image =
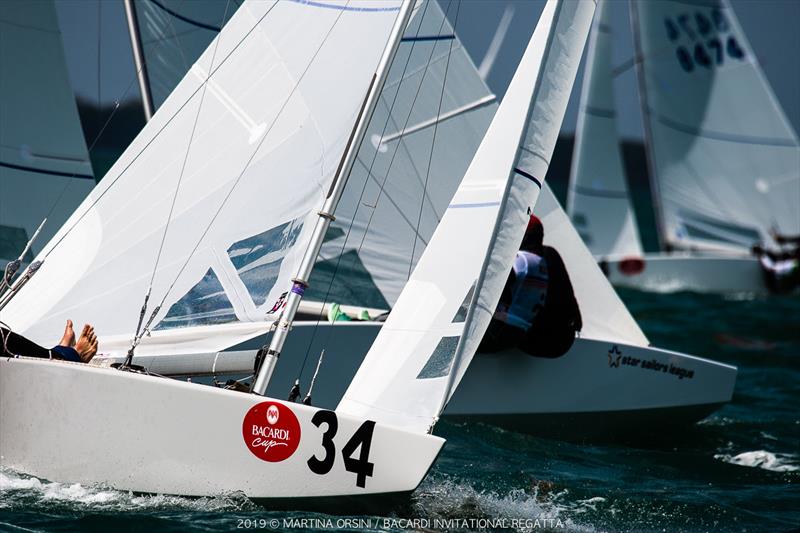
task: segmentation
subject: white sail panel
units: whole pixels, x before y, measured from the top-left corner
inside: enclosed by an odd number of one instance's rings
[[[760,242],[771,243],[770,228],[792,236],[800,232],[800,143],[774,95],[732,9],[726,0],[680,1],[649,1],[633,0],[631,4],[637,56],[643,58],[637,64],[650,159],[657,202],[657,213],[663,244],[680,248],[729,250],[747,253],[752,245]]]
[[[583,327],[580,333],[581,337],[642,346],[650,345],[647,338],[611,285],[568,217],[558,202],[549,186],[545,183],[535,207],[534,212],[542,221],[544,229],[544,244],[554,247],[561,256],[572,284],[583,322]]]
[[[43,220],[49,218],[26,260],[30,261],[54,234],[94,186],[95,182],[68,74],[55,7],[52,1],[7,0],[3,2],[0,11],[0,266],[18,257]]]
[[[642,252],[638,229],[627,186],[617,132],[612,71],[612,36],[608,0],[601,0],[598,4],[590,38],[584,75],[567,202],[567,210],[573,223],[589,249],[595,256],[614,255],[627,255],[640,256]]]
[[[405,33],[355,165],[314,273],[307,297],[324,299],[331,280],[320,277],[321,269],[331,270],[338,267],[329,300],[386,308],[396,301],[412,269],[431,237],[482,138],[496,108],[494,95],[487,89],[437,1],[423,3]],[[457,2],[441,4],[450,8],[451,18],[459,7]]]
[[[401,3],[367,0],[354,7],[343,1],[245,2],[94,191],[46,247],[42,269],[4,311],[3,317],[13,328],[43,343],[52,342],[66,318],[93,323],[102,339],[135,333],[141,305],[161,250],[147,314],[163,301],[155,320],[157,330],[239,322],[263,322],[295,272],[326,194]],[[216,345],[221,348],[232,343],[219,335]]]
[[[491,318],[523,234],[529,211],[538,196],[539,186],[514,168],[543,178],[553,150],[595,7],[594,2],[552,1],[547,4],[511,84],[465,176],[403,292],[337,409],[415,431],[429,431],[469,364]],[[519,158],[521,141],[526,149]]]

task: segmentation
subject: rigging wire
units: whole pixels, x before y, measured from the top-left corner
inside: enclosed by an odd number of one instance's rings
[[[356,210],[351,220],[338,258],[323,301],[323,309],[328,300],[334,281],[339,270],[344,253],[345,248],[355,222],[358,210],[362,205],[363,196],[370,179],[366,179],[360,194],[359,200],[356,205]],[[358,249],[359,253],[364,243],[381,195],[399,149],[399,142],[393,153],[383,181],[380,186],[379,192],[367,223],[365,228]],[[410,122],[410,118],[424,82],[426,74],[430,71],[429,68],[436,47],[435,43],[431,48],[431,52],[426,63],[426,67],[408,111],[403,128],[403,132]],[[382,136],[385,135],[388,127],[395,104],[405,77],[413,50],[416,41],[412,41],[412,49],[409,54],[395,94],[387,116],[387,120],[384,125]],[[322,318],[323,311],[319,314],[298,375],[298,379],[302,374],[307,363],[308,358]],[[447,20],[447,14],[455,0],[451,0],[443,16],[439,31],[440,36]],[[370,177],[379,152],[376,148],[371,162],[368,168],[362,163],[367,169],[367,176]],[[332,334],[332,328],[329,328],[325,340],[323,344],[327,345]],[[419,26],[417,30],[417,36],[421,28],[425,13],[423,12]],[[452,53],[452,47],[453,39],[450,42],[450,53]],[[446,80],[446,75],[447,71],[445,69],[445,78],[443,81],[443,87]],[[425,193],[423,190],[423,202],[424,204]],[[439,109],[441,109],[441,100],[439,104]],[[430,3],[426,3],[426,9],[429,4]],[[418,234],[418,227],[415,233]]]
[[[433,137],[428,163],[422,201],[420,207],[417,224],[418,229],[420,224],[424,205],[424,193],[427,189],[435,146],[439,123],[438,118],[441,113],[442,104],[445,90],[447,75],[449,69],[450,59],[452,52],[453,41],[450,41],[450,50],[445,67],[444,80],[442,86],[437,114],[437,120],[434,124]],[[411,257],[409,263],[408,278],[410,278],[413,267],[417,241],[417,234],[415,234]],[[457,23],[461,4],[459,0],[456,11],[453,27],[454,33]]]

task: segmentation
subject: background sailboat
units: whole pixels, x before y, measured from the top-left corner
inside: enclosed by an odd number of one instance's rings
[[[94,186],[95,181],[68,77],[61,37],[53,1],[30,2],[19,0],[4,1],[0,23],[0,267],[19,256],[42,222],[48,220],[24,261],[29,263]]]
[[[589,218],[595,221],[591,238],[628,242],[622,249],[604,246],[592,251],[603,260],[614,284],[649,290],[691,290],[707,292],[766,292],[761,268],[749,249],[756,244],[775,247],[771,231],[786,235],[800,234],[800,143],[773,94],[729,3],[631,2],[631,13],[638,59],[636,63],[659,237],[664,253],[639,255],[633,235],[624,236],[613,228],[598,226],[596,213],[584,212],[585,206],[571,205],[573,221],[579,225]],[[589,125],[599,121],[586,110],[592,96],[585,94],[580,149],[573,168],[572,187],[585,191],[597,177],[591,165],[581,165],[584,160],[603,161],[606,140],[589,134]],[[593,65],[607,64],[609,50],[597,45],[591,59]],[[612,73],[606,68],[590,73],[610,86]],[[604,204],[628,202],[626,190],[617,188],[615,201],[605,199]],[[625,183],[621,168],[608,171],[617,184]],[[623,207],[611,211],[619,214]]]

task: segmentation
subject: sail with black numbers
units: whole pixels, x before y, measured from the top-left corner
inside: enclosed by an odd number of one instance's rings
[[[773,244],[771,231],[791,235],[800,234],[800,142],[774,95],[760,67],[755,54],[727,0],[663,0],[658,2],[633,0],[631,4],[640,92],[656,207],[656,214],[663,246],[678,248],[728,251],[746,254],[757,243]]]

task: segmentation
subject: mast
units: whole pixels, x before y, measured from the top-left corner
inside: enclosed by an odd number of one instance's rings
[[[124,0],[126,16],[135,65],[144,111],[146,123],[152,118],[154,111],[147,70],[141,43],[138,20],[133,2],[135,0]]]
[[[633,63],[636,68],[638,87],[638,93],[643,124],[645,145],[645,151],[648,168],[649,180],[655,215],[655,220],[660,251],[668,251],[671,246],[667,236],[666,231],[663,208],[661,204],[659,182],[657,175],[657,167],[655,159],[655,151],[653,143],[653,137],[650,124],[650,110],[648,102],[644,68],[644,59],[639,28],[639,17],[638,8],[635,0],[630,0],[630,19],[632,27],[634,46],[634,56]]]
[[[368,88],[367,93],[327,196],[312,234],[309,246],[306,250],[288,296],[285,307],[281,315],[254,382],[252,392],[262,396],[265,392],[290,329],[304,292],[308,285],[308,280],[330,224],[335,218],[333,214],[341,197],[372,115],[376,107],[390,67],[412,14],[415,0],[403,0],[398,16],[390,34],[388,42]]]

